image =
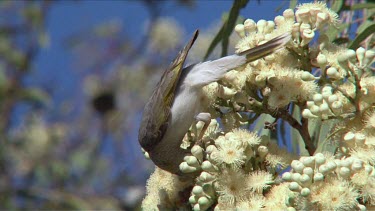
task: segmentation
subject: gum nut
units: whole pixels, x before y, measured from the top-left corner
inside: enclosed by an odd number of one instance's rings
[[[199,161],[198,160],[195,156],[185,156],[184,160],[186,161],[189,166],[195,167],[199,167],[200,165]]]
[[[197,202],[197,196],[193,195],[189,197],[189,203],[192,204],[196,204]]]
[[[326,164],[329,170],[331,171],[335,169],[336,169],[337,166],[335,162],[333,161],[331,161]]]
[[[319,111],[323,113],[325,113],[329,111],[329,105],[326,103],[322,103],[319,107]]]
[[[312,106],[316,104],[312,101],[307,101],[306,103],[307,107],[311,107]]]
[[[211,181],[216,178],[212,175],[204,171],[200,174],[199,178],[200,180],[206,182]]]
[[[338,100],[338,99],[337,95],[330,95],[328,98],[328,102],[331,103],[332,103]]]
[[[323,174],[325,174],[329,172],[330,170],[327,165],[324,164],[319,167],[319,172]]]
[[[321,94],[317,93],[318,94],[314,94],[313,97],[314,102],[317,103],[318,101],[318,103],[322,102],[323,98],[323,96]]]
[[[305,169],[304,167],[303,174],[305,174],[311,177],[314,173],[314,170],[310,167],[306,167]]]
[[[291,182],[289,185],[289,189],[292,191],[298,191],[300,188],[299,184],[296,182]]]
[[[235,26],[235,30],[239,37],[241,37],[241,38],[245,37],[245,28],[243,24],[238,24]]]
[[[325,55],[321,54],[320,53],[317,57],[317,63],[321,66],[325,66],[327,63],[327,59]]]
[[[337,69],[335,67],[331,67],[326,70],[326,74],[330,77],[336,77],[338,73]]]
[[[205,207],[209,205],[210,203],[209,199],[207,197],[203,196],[198,199],[198,203],[201,207]]]
[[[312,167],[315,165],[315,157],[313,156],[308,156],[310,157],[305,157],[302,161],[302,162],[305,166]]]
[[[306,71],[304,71],[301,76],[301,79],[304,81],[312,81],[317,79],[310,73]]]
[[[292,174],[290,172],[286,172],[282,175],[282,179],[285,181],[291,181],[292,179]]]
[[[323,174],[318,172],[319,173],[315,173],[314,175],[314,179],[313,177],[314,182],[317,182],[325,180],[324,179],[324,175]]]
[[[316,153],[318,154],[314,155],[316,164],[320,165],[324,163],[325,163],[326,160],[324,155],[321,153]]]
[[[191,152],[197,159],[201,161],[203,158],[203,148],[197,145],[194,145],[191,150]]]
[[[309,188],[304,188],[301,190],[301,194],[304,198],[305,197],[309,196],[311,192]]]
[[[344,136],[344,141],[350,141],[354,140],[355,136],[356,135],[352,132],[347,132]]]
[[[309,110],[313,113],[311,114],[317,115],[315,114],[320,114],[319,106],[315,105],[311,106]]]
[[[187,163],[188,162],[182,162],[179,166],[180,171],[184,173],[188,173],[195,172],[197,169],[194,167],[189,166]]]
[[[213,164],[209,161],[204,161],[201,166],[204,171],[211,172],[216,172],[216,169]]]
[[[299,181],[303,184],[309,183],[311,181],[311,177],[309,175],[305,174],[301,175],[301,176]]]
[[[330,86],[325,86],[322,88],[322,92],[327,92],[332,93],[332,89],[334,89]]]
[[[339,109],[343,107],[343,105],[341,101],[336,101],[332,103],[331,107],[334,109]]]
[[[307,118],[316,118],[319,117],[313,114],[312,113],[309,109],[304,109],[302,112],[302,117]]]
[[[292,167],[294,171],[301,173],[305,167],[302,162],[301,162],[297,160],[293,160],[291,164],[291,168]]]
[[[357,58],[360,63],[361,65],[363,61],[363,58],[364,60],[366,50],[362,47],[359,47],[356,51]]]
[[[301,175],[300,173],[292,173],[292,180],[297,182],[300,181]]]
[[[195,204],[193,208],[193,211],[201,211],[199,204]]]
[[[350,169],[346,167],[341,167],[339,171],[340,176],[344,178],[348,178],[351,174]]]
[[[203,188],[201,186],[197,185],[193,187],[192,192],[193,194],[197,196],[201,196],[203,193]]]
[[[217,151],[217,149],[215,145],[209,145],[208,147],[207,145],[206,152],[207,154],[211,154],[212,152]]]
[[[356,52],[353,50],[352,49],[348,49],[345,54],[346,54],[347,58],[351,60],[355,59],[356,57]]]

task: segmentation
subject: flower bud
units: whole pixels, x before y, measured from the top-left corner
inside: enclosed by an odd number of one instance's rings
[[[342,102],[340,101],[336,101],[332,103],[331,108],[335,110],[336,111],[342,108],[343,106]]]
[[[301,79],[304,81],[313,81],[317,79],[315,76],[310,73],[306,71],[304,71],[301,75]]]
[[[319,172],[323,174],[323,175],[327,174],[330,170],[328,166],[325,164],[321,165],[319,168]]]
[[[275,24],[273,21],[267,21],[266,28],[265,29],[265,33],[270,33],[274,30]]]
[[[352,132],[347,132],[344,136],[344,141],[350,141],[354,140],[355,136],[356,135]]]
[[[297,160],[293,160],[291,164],[291,166],[293,169],[295,171],[299,173],[302,173],[304,168],[305,168],[305,167],[302,162],[301,162]]]
[[[366,136],[362,133],[356,133],[355,136],[355,142],[357,145],[358,146],[363,146],[365,144]]]
[[[363,47],[359,47],[356,51],[357,59],[359,61],[359,65],[362,66],[363,66],[363,62],[365,57],[365,53],[366,51]]]
[[[250,33],[255,31],[256,29],[256,22],[255,24],[254,20],[250,19],[246,19],[244,23],[244,27],[247,34],[251,34]]]
[[[264,159],[265,157],[268,153],[268,148],[265,146],[259,146],[257,152],[258,150],[258,154],[261,159]]]
[[[314,172],[313,168],[309,167],[306,167],[305,169],[304,167],[303,174],[307,175],[311,177],[313,176]]]
[[[322,103],[319,107],[319,111],[322,113],[329,113],[329,109],[330,111],[328,104],[324,102],[325,103]]]
[[[293,20],[294,18],[294,11],[291,9],[286,9],[283,13],[283,17],[286,19]]]
[[[305,197],[309,196],[311,192],[309,188],[304,188],[301,190],[301,194],[304,198]]]
[[[322,165],[321,164],[325,163],[326,160],[324,155],[321,153],[316,153],[318,154],[314,155],[316,164],[318,165]]]
[[[235,30],[238,35],[240,38],[244,38],[245,36],[245,26],[242,24],[238,24],[235,26]]]
[[[314,94],[313,97],[313,101],[314,101],[316,105],[318,105],[322,104],[323,100],[323,96],[321,94],[317,93],[318,94]]]
[[[211,205],[211,204],[208,198],[204,196],[203,196],[198,199],[198,203],[200,206],[201,210],[203,210],[207,208],[209,208],[207,207]]]
[[[311,177],[309,175],[305,174],[303,174],[302,176],[301,174],[300,180],[299,180],[301,184],[305,185],[309,185],[311,182]]]
[[[189,203],[192,204],[192,205],[197,203],[198,201],[197,202],[198,198],[196,195],[191,195],[189,198]]]
[[[206,152],[207,154],[211,154],[212,152],[217,151],[217,149],[215,145],[210,145],[206,147]]]
[[[276,16],[274,20],[274,21],[278,27],[279,26],[282,25],[284,22],[285,24],[285,18],[282,16]]]
[[[313,114],[312,113],[309,109],[304,109],[302,113],[302,117],[307,118],[316,118],[319,117]]]
[[[319,173],[314,174],[314,179],[313,177],[314,182],[319,182],[324,180],[324,175],[323,174],[318,172]]]
[[[351,173],[349,168],[345,167],[341,167],[339,171],[339,175],[344,178],[346,178],[350,177]]]
[[[311,106],[309,110],[310,110],[313,115],[319,115],[320,113],[319,106],[315,105],[314,105],[312,106]]]
[[[299,173],[292,173],[292,181],[294,181],[299,182],[301,177],[301,174]]]
[[[338,79],[340,78],[340,74],[339,73],[335,67],[331,67],[327,69],[326,72],[327,76],[333,79]]]
[[[194,195],[199,196],[203,195],[204,191],[203,193],[203,188],[201,186],[197,185],[193,187],[192,192]]]
[[[297,10],[295,14],[296,16],[297,22],[302,22],[307,23],[310,15],[309,10],[310,9],[301,9]]]
[[[302,39],[301,46],[305,46],[306,45],[314,38],[315,34],[313,30],[309,29],[305,29],[302,33]]]
[[[191,150],[192,155],[195,156],[198,160],[198,161],[202,162],[203,160],[203,148],[197,145],[194,145]]]
[[[266,24],[267,26],[267,21],[266,21],[262,19],[258,21],[257,24],[257,28],[259,33],[263,34],[265,30]]]
[[[363,167],[363,161],[359,160],[360,159],[355,159],[352,164],[351,166],[351,170],[356,171],[358,171],[362,169]]]
[[[330,95],[328,98],[328,102],[331,103],[332,103],[338,100],[338,99],[337,95]]]
[[[350,62],[355,63],[356,59],[356,52],[354,50],[350,49],[348,49],[345,53],[345,54],[349,61],[352,61]]]
[[[184,159],[188,165],[196,168],[199,168],[200,164],[201,163],[199,163],[197,158],[193,156],[185,156]]]
[[[373,62],[375,55],[375,51],[373,50],[367,50],[365,53],[365,57],[363,63],[364,66],[368,66],[369,65]]]
[[[325,55],[323,54],[319,54],[317,57],[317,62],[319,66],[322,70],[323,71],[324,71],[328,62],[327,63],[327,59]]]
[[[297,182],[291,182],[289,185],[289,189],[292,191],[299,191],[301,188]]]
[[[312,167],[313,168],[315,164],[315,158],[312,156],[307,156],[309,157],[304,157],[301,159],[300,159],[303,164],[308,167]]]
[[[203,182],[209,182],[215,179],[216,178],[212,175],[204,171],[200,174],[199,179],[200,180]]]
[[[210,172],[217,172],[217,167],[212,164],[211,162],[206,160],[207,161],[205,161],[201,164],[201,168],[205,171]]]
[[[179,166],[180,171],[184,173],[191,173],[196,171],[197,169],[197,168],[190,166],[189,166],[187,162],[182,162]]]
[[[285,181],[291,181],[292,179],[292,174],[290,172],[286,172],[282,175],[282,179]]]

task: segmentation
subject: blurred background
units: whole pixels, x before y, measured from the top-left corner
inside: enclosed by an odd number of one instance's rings
[[[201,33],[189,56],[187,63],[202,61],[213,39],[228,16],[233,1],[195,1],[191,0],[163,1],[142,0],[144,1],[0,1],[0,8],[0,209],[103,209],[130,210],[137,209],[144,195],[146,181],[155,166],[144,158],[137,140],[138,129],[143,107],[164,70],[196,29],[200,29]],[[263,1],[250,0],[245,8],[241,9],[237,22],[242,22],[244,18],[272,20],[297,1],[280,0],[276,1],[267,0]],[[233,53],[237,37],[231,35],[228,53]],[[221,54],[220,44],[209,57],[218,58]]]

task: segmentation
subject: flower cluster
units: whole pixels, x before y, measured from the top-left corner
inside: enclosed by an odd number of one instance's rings
[[[292,9],[285,10],[282,16],[278,16],[272,21],[248,19],[234,28],[240,39],[236,47],[238,54],[284,33],[292,33],[292,39],[285,47],[272,54],[230,71],[219,81],[204,87],[204,96],[209,104],[209,111],[213,118],[201,140],[196,140],[203,127],[202,123],[194,124],[186,135],[181,146],[190,150],[179,167],[186,177],[193,177],[189,184],[182,184],[171,181],[163,187],[150,184],[163,179],[154,173],[149,180],[148,195],[143,204],[144,210],[154,210],[156,202],[159,207],[170,207],[171,197],[179,187],[180,195],[190,193],[188,200],[191,209],[196,210],[264,210],[363,210],[375,205],[375,107],[375,78],[370,68],[374,61],[375,51],[362,48],[351,50],[331,43],[323,29],[338,24],[338,15],[332,11],[323,3],[300,4],[295,13]],[[259,135],[246,129],[262,114],[268,114],[276,118],[283,119],[300,132],[307,149],[315,146],[304,139],[313,139],[318,144],[330,140],[330,144],[336,148],[329,153],[324,151],[322,146],[314,155],[297,158],[278,146],[268,134]],[[310,136],[309,132],[313,130],[317,122],[334,121],[325,137],[321,137],[322,129]],[[290,104],[299,108],[298,119],[289,113]],[[165,191],[172,183],[176,183],[176,189],[160,196],[160,190]],[[276,122],[265,125],[265,129],[274,129]],[[281,175],[290,165],[292,170]],[[309,120],[316,123],[310,125],[306,124]]]

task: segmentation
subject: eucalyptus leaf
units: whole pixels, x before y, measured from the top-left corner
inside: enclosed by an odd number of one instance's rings
[[[307,150],[305,148],[305,144],[303,139],[298,130],[297,130],[292,127],[290,127],[291,129],[290,133],[291,139],[292,149],[294,153],[298,153],[298,151],[301,156],[309,156],[309,154]],[[293,105],[292,110],[292,115],[300,124],[301,115],[301,111],[299,107],[295,105]]]
[[[331,6],[331,9],[337,13],[339,13],[342,9],[344,4],[344,0],[334,0]]]
[[[297,5],[298,1],[299,0],[290,0],[289,8],[291,9],[295,9]]]
[[[337,120],[333,120],[335,119],[331,120],[327,120],[322,122],[319,133],[319,137],[317,147],[317,149],[315,153],[322,152],[330,152],[333,154],[335,151],[337,147],[330,139],[327,139],[327,138],[332,131],[333,126],[337,124]]]
[[[349,44],[349,48],[352,49],[356,49],[361,45],[359,44],[369,36],[374,34],[375,30],[375,24],[373,21],[373,23],[369,25],[364,29],[363,29],[361,33],[359,33],[353,41]]]

